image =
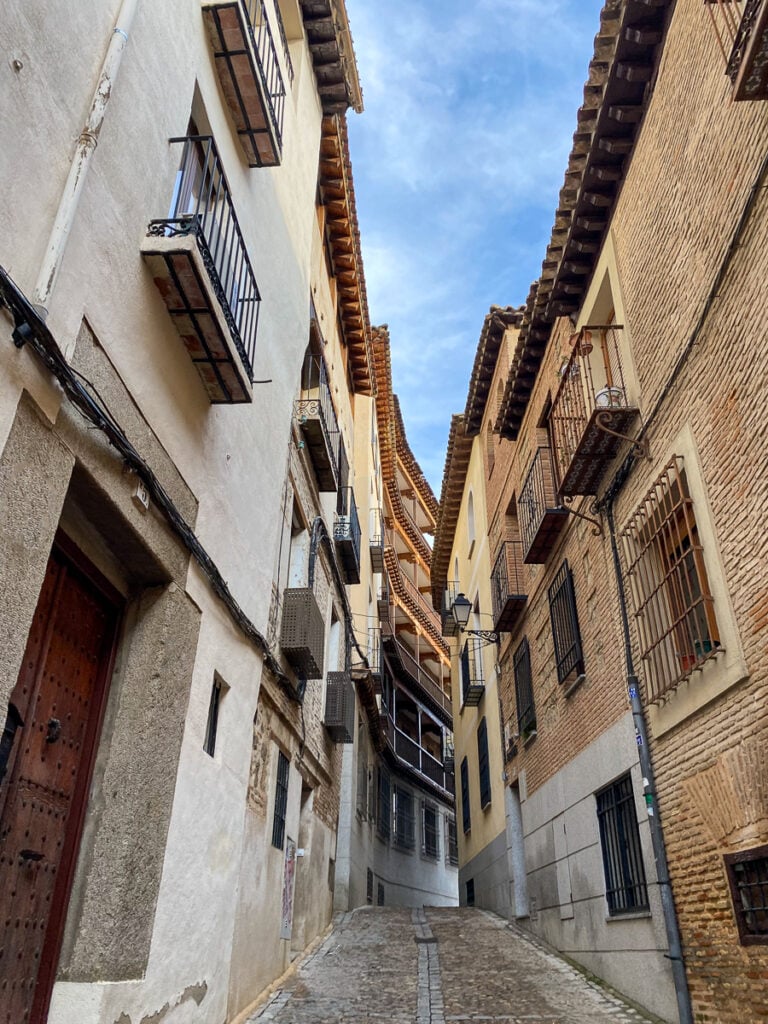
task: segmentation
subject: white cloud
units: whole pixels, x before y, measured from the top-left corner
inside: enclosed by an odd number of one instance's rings
[[[372,321],[391,324],[394,388],[399,394],[411,446],[436,489],[440,482],[450,415],[464,407],[470,370],[483,318],[491,303],[516,304],[525,301],[531,280],[538,276],[553,219],[599,18],[600,0],[476,0],[471,6],[452,0],[347,0],[366,107],[362,117],[350,115],[351,148]]]

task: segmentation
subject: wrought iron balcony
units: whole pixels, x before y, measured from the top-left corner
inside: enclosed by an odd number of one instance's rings
[[[390,717],[386,714],[383,726],[386,739],[391,749],[401,761],[408,765],[422,776],[432,782],[442,790],[449,793],[453,793],[453,772],[447,770],[441,761],[437,760],[417,742],[396,726]]]
[[[280,648],[298,673],[306,679],[318,679],[323,677],[323,668],[325,623],[313,591],[309,588],[289,588],[284,590]]]
[[[382,510],[378,508],[371,510],[371,518],[369,540],[369,546],[372,572],[383,572],[384,564],[384,530]]]
[[[211,136],[193,136],[169,140],[184,145],[169,217],[151,221],[140,251],[213,404],[252,402],[253,365],[260,301],[260,296],[222,166]]]
[[[224,96],[246,158],[250,167],[277,166],[281,161],[282,136],[286,91],[264,0],[203,0],[202,10]]]
[[[482,642],[477,640],[466,640],[460,658],[462,694],[463,704],[469,706],[478,706],[485,692],[485,687],[482,664]]]
[[[377,610],[380,622],[384,624],[390,624],[392,620],[392,603],[391,594],[388,576],[385,573],[377,597]]]
[[[509,632],[524,609],[527,599],[526,588],[523,576],[522,541],[506,541],[502,545],[492,571],[491,578],[493,629],[497,632]]]
[[[558,504],[554,479],[550,448],[542,446],[537,451],[520,492],[517,503],[518,518],[522,539],[523,559],[525,563],[545,563],[564,525],[568,515],[567,509]]]
[[[726,72],[733,85],[733,99],[738,100],[759,100],[768,98],[768,1],[759,0],[705,0],[705,5],[710,17],[726,67]]]
[[[370,627],[368,630],[368,643],[367,656],[370,670],[374,680],[376,692],[380,694],[384,660],[383,657],[382,636],[381,629],[377,627]]]
[[[352,487],[347,487],[341,492],[339,505],[340,511],[336,514],[334,526],[334,540],[341,564],[346,584],[358,584],[360,580],[360,559],[361,531],[356,504]]]
[[[560,493],[566,496],[595,494],[608,466],[615,456],[638,412],[637,407],[629,403],[622,365],[619,340],[623,328],[616,326],[585,327],[578,333],[570,358],[563,368],[561,381],[553,403],[550,418],[561,483]]]
[[[327,678],[326,697],[324,721],[326,728],[334,742],[348,744],[354,741],[355,715],[355,691],[354,684],[348,672],[329,672]]]
[[[304,365],[302,383],[302,398],[295,403],[295,411],[316,476],[319,490],[324,492],[335,491],[345,484],[346,455],[332,399],[324,359],[308,355]]]
[[[452,708],[451,699],[431,673],[422,666],[419,661],[403,642],[398,639],[391,633],[385,633],[384,638],[387,652],[390,657],[393,668],[400,674],[404,673],[407,681],[415,685],[424,704],[449,728],[452,723]]]

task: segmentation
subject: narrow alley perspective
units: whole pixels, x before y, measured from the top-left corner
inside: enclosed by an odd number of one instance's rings
[[[444,1024],[474,1021],[500,1024],[630,1024],[658,1020],[639,1012],[604,988],[593,983],[563,960],[494,914],[469,908],[418,908],[410,910],[366,907],[339,916],[331,932],[243,1024],[379,1024]]]
[[[768,492],[768,0],[0,0],[0,1024],[768,1024],[768,560],[765,556]]]

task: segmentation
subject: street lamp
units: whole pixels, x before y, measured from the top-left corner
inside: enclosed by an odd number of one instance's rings
[[[476,636],[486,643],[499,643],[499,635],[497,631],[484,630],[466,629],[472,607],[470,602],[463,593],[459,593],[453,602],[451,610],[452,614],[460,633],[470,636]]]

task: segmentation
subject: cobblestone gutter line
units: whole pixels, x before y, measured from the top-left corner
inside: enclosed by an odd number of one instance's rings
[[[419,945],[418,956],[418,996],[416,1024],[445,1024],[444,1007],[443,1002],[437,941],[427,921],[424,909],[420,908],[412,910],[412,920],[415,930],[415,941]]]

